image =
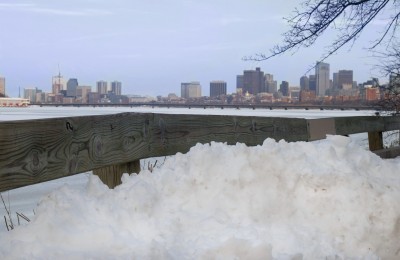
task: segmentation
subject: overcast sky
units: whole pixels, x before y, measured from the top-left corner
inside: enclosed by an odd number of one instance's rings
[[[80,85],[91,85],[94,89],[97,80],[121,81],[123,94],[155,95],[180,94],[180,82],[200,81],[204,95],[209,95],[209,82],[213,80],[225,80],[228,84],[228,93],[234,92],[236,85],[236,75],[241,74],[244,69],[253,69],[260,66],[265,73],[272,73],[279,84],[283,80],[288,80],[291,86],[298,86],[300,78],[321,56],[332,35],[325,35],[312,49],[301,49],[293,55],[288,54],[263,62],[243,62],[242,57],[262,52],[267,54],[271,47],[282,40],[281,34],[288,28],[282,17],[288,17],[300,0],[142,0],[71,0],[65,1],[43,0],[0,0],[0,75],[6,78],[6,92],[9,96],[18,97],[18,87],[25,88],[37,87],[47,92],[51,91],[51,77],[58,74],[58,65],[64,78],[77,78]],[[371,37],[375,37],[377,32],[382,30],[382,23],[375,23],[359,40],[350,51],[347,47],[326,61],[331,64],[331,73],[340,69],[354,69],[354,80],[362,82],[377,74],[371,70],[376,62],[363,47],[367,47]]]

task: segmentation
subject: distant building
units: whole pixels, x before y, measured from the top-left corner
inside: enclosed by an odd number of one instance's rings
[[[277,82],[276,80],[275,82],[272,74],[265,74],[264,77],[265,78],[264,85],[264,91],[262,92],[273,93],[277,92]]]
[[[99,95],[104,95],[108,94],[108,85],[106,81],[99,81],[96,83],[97,89],[97,93],[101,94]]]
[[[111,93],[115,95],[120,96],[122,91],[122,83],[118,81],[115,81],[111,82]]]
[[[100,103],[101,98],[101,94],[97,92],[89,92],[88,95],[88,103],[91,104],[95,104]]]
[[[65,84],[65,80],[61,75],[57,75],[52,78],[52,92],[55,96],[56,95],[62,92],[60,91],[66,90]]]
[[[309,90],[301,90],[300,93],[299,101],[303,103],[315,101],[316,98],[315,91]]]
[[[353,85],[353,71],[351,70],[339,70],[339,71],[337,74],[337,87],[340,89],[344,89],[348,88],[349,85],[351,85],[351,89]]]
[[[391,89],[392,93],[400,93],[400,75],[398,74],[391,74],[389,77],[389,85]]]
[[[28,99],[16,98],[12,98],[0,97],[0,107],[25,107],[29,105],[29,101]]]
[[[243,80],[243,75],[237,75],[236,80],[236,89],[243,89],[243,82],[244,78]]]
[[[88,103],[89,99],[88,94],[92,91],[92,87],[90,86],[78,86],[77,89],[76,94],[77,92],[77,96],[81,101],[81,103]]]
[[[67,82],[67,96],[70,97],[76,97],[77,95],[78,80],[75,78],[70,78]]]
[[[315,68],[316,84],[316,95],[320,97],[321,97],[325,96],[327,88],[328,89],[329,89],[330,83],[330,77],[329,79],[330,71],[330,66],[328,63],[318,62],[317,63]]]
[[[335,72],[333,74],[333,81],[332,88],[335,90],[339,89],[338,78],[338,74],[339,73]]]
[[[192,81],[194,82],[186,83],[181,83],[181,97],[186,99],[193,98],[197,98],[201,97],[201,86],[199,82]]]
[[[316,92],[316,76],[314,75],[309,75],[309,89],[310,91],[314,91],[315,94]]]
[[[365,100],[368,101],[375,101],[380,99],[380,91],[378,87],[374,87],[371,85],[366,85],[364,90],[365,92]]]
[[[73,104],[75,101],[75,97],[63,97],[62,102],[64,104]]]
[[[47,101],[48,93],[43,92],[41,91],[37,91],[36,94],[36,103],[46,103]]]
[[[24,98],[30,100],[30,103],[36,103],[36,95],[38,91],[38,89],[36,88],[25,88],[24,91]]]
[[[286,81],[282,81],[282,83],[280,85],[280,92],[281,92],[283,96],[289,96],[289,83]]]
[[[210,97],[217,97],[228,94],[227,93],[227,83],[224,81],[211,81],[210,84]]]
[[[302,76],[300,79],[300,89],[303,90],[309,90],[309,78],[306,76]]]
[[[5,79],[4,77],[0,77],[0,97],[5,97]]]
[[[245,70],[243,74],[243,91],[245,94],[247,93],[255,95],[262,92],[265,92],[265,87],[264,72],[259,69],[261,68],[257,67],[256,70]]]
[[[292,102],[298,102],[300,99],[300,87],[296,86],[291,86],[293,87],[289,87],[289,95]]]

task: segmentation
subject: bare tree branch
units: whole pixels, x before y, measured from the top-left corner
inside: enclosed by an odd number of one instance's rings
[[[283,44],[276,45],[271,49],[269,54],[259,53],[249,57],[244,57],[243,60],[263,61],[284,53],[304,47],[311,47],[323,33],[329,28],[339,32],[338,36],[334,42],[330,45],[327,51],[320,60],[321,62],[336,52],[346,44],[357,39],[365,28],[384,10],[391,14],[389,21],[384,31],[370,48],[373,49],[382,43],[384,39],[392,39],[399,25],[400,13],[400,0],[305,0],[300,9],[296,8],[292,17],[286,19],[290,27],[289,31],[283,34]]]

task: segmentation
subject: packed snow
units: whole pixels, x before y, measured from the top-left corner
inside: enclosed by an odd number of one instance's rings
[[[90,174],[81,175],[88,180],[82,185],[66,184],[43,197],[35,209],[36,213],[29,224],[18,226],[10,232],[4,231],[0,233],[0,259],[400,259],[400,158],[383,160],[347,137],[330,136],[325,140],[314,142],[296,142],[290,143],[268,139],[260,146],[250,147],[240,144],[230,146],[222,143],[198,144],[187,153],[168,157],[162,166],[153,171],[143,170],[140,174],[124,175],[122,184],[113,190],[102,184],[98,177]]]
[[[100,115],[122,113],[126,112],[147,113],[175,114],[218,115],[234,115],[251,116],[274,117],[307,118],[339,117],[350,116],[367,116],[374,115],[375,111],[369,110],[362,110],[358,111],[354,110],[326,110],[312,109],[308,110],[302,109],[289,109],[291,110],[277,109],[272,110],[268,109],[256,109],[254,110],[250,108],[232,109],[210,108],[205,109],[203,108],[181,108],[153,107],[149,106],[131,107],[49,107],[32,106],[28,107],[2,107],[0,110],[0,121],[18,120],[22,120],[42,118],[68,117],[72,116],[93,115]]]

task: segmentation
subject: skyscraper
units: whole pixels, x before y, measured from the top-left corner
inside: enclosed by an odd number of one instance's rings
[[[57,93],[58,95],[61,91],[66,89],[65,86],[65,81],[63,77],[60,74],[56,76],[53,76],[52,81],[52,93],[56,95]]]
[[[70,97],[76,97],[77,95],[78,80],[75,78],[70,78],[67,83],[67,96]]]
[[[314,91],[316,94],[316,76],[314,75],[309,75],[309,89],[310,91]]]
[[[306,76],[302,76],[300,79],[300,89],[303,90],[309,90],[309,78]]]
[[[282,81],[282,83],[280,85],[280,92],[281,92],[283,96],[289,96],[289,83],[286,81]]]
[[[262,92],[265,88],[264,86],[265,82],[264,77],[264,72],[259,69],[261,68],[257,67],[256,70],[245,70],[243,76],[243,94],[247,93],[255,95]]]
[[[5,77],[0,77],[0,97],[5,97]]]
[[[277,92],[277,81],[274,81],[273,75],[268,73],[263,77],[265,78],[264,85],[264,91],[262,92],[273,93]]]
[[[339,89],[351,89],[353,85],[353,71],[351,70],[339,70],[337,78],[338,86]]]
[[[181,83],[181,97],[184,98],[188,99],[191,98],[196,98],[201,97],[201,86],[199,82],[192,82],[188,83]]]
[[[315,69],[316,83],[316,95],[320,97],[321,97],[325,96],[326,90],[329,88],[330,84],[329,74],[330,72],[330,66],[328,63],[318,62],[317,61]]]
[[[107,94],[108,88],[107,82],[105,81],[101,81],[103,80],[99,81],[96,83],[97,87],[97,93],[102,94],[100,95],[104,95]]]
[[[122,83],[118,81],[115,81],[111,82],[111,92],[115,95],[119,95],[117,96],[121,95],[122,91]]]
[[[227,93],[227,83],[224,81],[211,81],[210,84],[210,97],[217,97],[222,95],[226,95]]]
[[[236,88],[239,89],[243,90],[243,82],[244,78],[243,80],[243,75],[237,75],[236,80]]]
[[[339,73],[335,72],[333,74],[333,89],[335,90],[339,89],[338,78],[338,74]]]

